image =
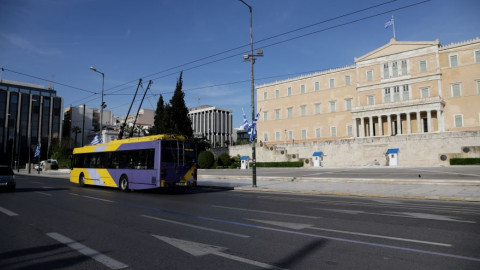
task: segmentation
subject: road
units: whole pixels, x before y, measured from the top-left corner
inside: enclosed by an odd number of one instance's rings
[[[17,175],[17,193],[0,193],[0,269],[271,269],[480,269],[480,208],[478,203],[363,198],[246,192],[207,188],[123,193],[113,189],[90,187],[82,188],[69,183],[66,179]]]

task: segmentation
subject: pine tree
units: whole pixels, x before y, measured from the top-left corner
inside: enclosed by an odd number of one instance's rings
[[[184,98],[185,94],[182,90],[183,83],[182,76],[183,72],[181,72],[179,78],[177,82],[175,91],[169,103],[172,106],[166,109],[166,115],[172,122],[172,133],[182,135],[188,138],[193,138],[193,133],[192,124],[190,119],[188,115],[189,111],[185,104]],[[167,127],[168,130],[171,127]]]

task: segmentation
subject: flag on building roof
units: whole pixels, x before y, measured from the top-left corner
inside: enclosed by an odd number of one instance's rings
[[[39,157],[40,155],[41,150],[41,146],[42,145],[38,144],[35,151],[34,155],[34,159],[35,157]]]
[[[392,15],[392,18],[388,21],[385,23],[384,27],[387,28],[394,25],[394,19]]]

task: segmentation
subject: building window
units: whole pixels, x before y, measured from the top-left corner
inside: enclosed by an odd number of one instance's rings
[[[400,87],[398,86],[394,86],[394,101],[400,101]]]
[[[264,121],[267,121],[268,119],[268,112],[266,111],[264,111],[263,114]]]
[[[275,140],[278,141],[281,139],[280,136],[280,132],[275,132]]]
[[[275,112],[275,119],[278,120],[280,119],[280,109],[276,109]]]
[[[375,105],[375,95],[368,95],[367,98],[367,105]]]
[[[307,130],[306,129],[302,129],[301,134],[302,134],[302,138],[303,140],[307,139]]]
[[[316,138],[320,138],[321,136],[321,129],[320,128],[316,128],[315,132],[316,136]]]
[[[268,98],[268,93],[266,92],[265,91],[263,97],[264,95],[264,100],[267,100]]]
[[[345,82],[346,86],[352,85],[351,84],[351,76],[349,75],[345,75]]]
[[[301,85],[300,88],[300,92],[301,94],[305,94],[306,92],[306,90],[305,85]]]
[[[477,94],[480,94],[480,80],[477,80],[476,82],[477,90]]]
[[[289,130],[291,131],[288,131],[288,138],[289,140],[293,140],[293,131]]]
[[[408,71],[407,66],[407,60],[402,60],[402,68],[401,66],[402,70],[402,74],[403,76],[407,75]]]
[[[421,98],[428,98],[430,96],[429,92],[429,88],[427,87],[419,89],[421,90]]]
[[[454,119],[455,123],[454,122],[455,127],[463,127],[463,115],[454,115]]]
[[[391,102],[391,91],[389,87],[386,87],[384,90],[384,102]]]
[[[278,100],[279,96],[279,91],[277,88],[275,91],[275,98],[277,98]]]
[[[289,87],[287,89],[287,96],[291,96],[292,94],[292,89],[293,88]]]
[[[456,83],[451,85],[452,93],[452,97],[460,97],[461,95],[461,88],[460,83]]]
[[[373,70],[368,70],[366,74],[367,78],[367,81],[372,81],[373,79]]]
[[[330,106],[330,112],[335,112],[336,110],[336,101],[331,101],[329,102]]]
[[[320,90],[320,86],[319,82],[315,82],[314,85],[314,89],[315,91],[319,91]]]
[[[330,88],[334,88],[335,86],[335,78],[334,80],[333,78],[329,80]]]
[[[475,56],[475,63],[480,63],[480,50],[477,50],[474,52]]]
[[[449,57],[450,63],[450,67],[457,67],[458,65],[458,56],[456,55],[450,55]]]
[[[389,67],[388,63],[385,63],[384,66],[383,71],[384,75],[384,79],[388,79],[390,77],[389,72]]]
[[[287,118],[292,118],[293,116],[293,108],[291,107],[289,108],[287,108]]]
[[[427,70],[427,64],[426,60],[421,60],[419,66],[420,64],[420,72],[426,72]]]
[[[264,141],[267,142],[268,140],[268,133],[264,133]]]
[[[353,126],[351,125],[347,125],[347,136],[353,136]]]
[[[403,94],[402,99],[405,100],[409,100],[409,85],[403,85]]]
[[[301,116],[306,116],[306,105],[302,105],[300,108],[300,112]]]
[[[397,77],[398,75],[398,66],[397,62],[393,62],[392,65],[392,75],[393,77]]]
[[[321,112],[321,104],[320,103],[316,103],[315,106],[315,114],[320,114]]]
[[[337,137],[337,128],[335,127],[331,127],[331,137]]]
[[[351,99],[346,99],[345,102],[345,107],[347,111],[351,111],[352,109],[352,99],[350,98]]]

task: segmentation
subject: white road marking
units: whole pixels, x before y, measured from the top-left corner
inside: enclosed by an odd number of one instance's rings
[[[68,193],[71,195],[81,197],[97,200],[113,203],[117,203],[114,201],[113,201],[105,199],[94,197],[82,195],[77,194],[73,193]]]
[[[262,268],[267,269],[283,269],[278,267],[260,262],[236,256],[225,253],[227,249],[223,247],[221,247],[200,243],[178,239],[172,238],[156,235],[151,235],[154,237],[164,242],[177,248],[194,256],[203,256],[211,254],[232,260],[240,262]]]
[[[453,245],[449,244],[435,242],[425,241],[413,239],[405,238],[394,237],[381,235],[370,234],[340,230],[331,229],[318,227],[314,227],[313,225],[309,224],[294,223],[282,222],[274,221],[262,220],[248,219],[250,220],[262,223],[298,230],[305,229],[311,229],[331,232],[369,237],[380,238],[399,241],[411,242],[432,245],[450,247]]]
[[[9,216],[17,216],[18,214],[11,211],[5,208],[1,207],[0,208],[0,212],[1,212]]]
[[[34,192],[36,193],[48,196],[52,196],[52,195],[47,193],[36,191]]]
[[[480,175],[478,174],[468,174],[462,173],[450,172],[438,171],[422,170],[418,169],[416,170],[412,170],[414,171],[429,172],[443,175],[444,174],[458,175],[469,176],[473,176],[480,177]]]
[[[111,269],[123,269],[129,266],[114,259],[102,254],[86,246],[58,233],[53,232],[51,233],[47,233],[47,237],[48,236],[52,238],[61,243],[66,245],[80,253],[89,257],[101,263]]]
[[[322,217],[314,216],[300,215],[283,213],[281,212],[277,212],[258,210],[248,209],[240,208],[230,207],[214,205],[212,206],[214,207],[226,209],[235,210],[252,212],[259,213],[263,213],[277,215],[287,216],[298,217],[307,218],[318,219]]]
[[[143,217],[170,223],[180,225],[189,227],[202,230],[229,235],[244,238],[248,238],[251,236],[246,235],[233,233],[225,231],[213,229],[205,227],[189,224],[160,218],[146,215],[140,215]]]

